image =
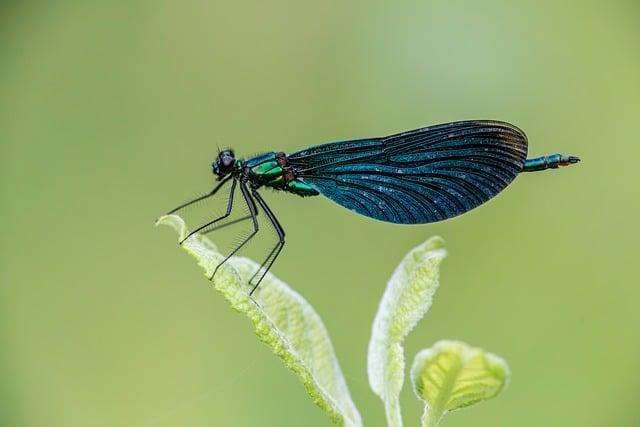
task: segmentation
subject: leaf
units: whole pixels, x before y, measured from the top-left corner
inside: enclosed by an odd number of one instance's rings
[[[427,427],[433,427],[438,425],[441,420],[447,413],[497,396],[507,386],[510,376],[510,371],[506,362],[498,356],[470,346],[463,342],[443,340],[438,342],[431,348],[423,350],[415,357],[411,372],[411,377],[415,393],[425,404],[425,410],[422,419],[422,426]]]
[[[402,426],[399,397],[404,381],[404,371],[405,367],[403,343],[404,339],[426,313],[431,305],[433,296],[439,285],[439,265],[446,256],[443,238],[433,237],[410,251],[404,258],[394,272],[386,288],[373,323],[372,333],[368,353],[368,375],[371,388],[384,402],[388,426]]]
[[[361,426],[361,418],[352,400],[327,331],[319,316],[305,299],[269,272],[251,299],[248,294],[251,288],[248,284],[249,278],[260,267],[255,261],[240,257],[233,257],[221,267],[213,281],[214,288],[222,293],[233,309],[245,314],[253,323],[256,335],[298,376],[314,402],[327,413],[335,424],[347,426]],[[195,234],[183,243],[182,247],[197,260],[199,265],[204,268],[206,276],[210,277],[214,269],[223,258],[211,241],[203,235]],[[184,221],[178,215],[170,215],[159,218],[156,225],[169,225],[177,231],[182,240],[188,233]]]

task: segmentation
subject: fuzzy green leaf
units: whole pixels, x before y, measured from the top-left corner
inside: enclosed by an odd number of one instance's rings
[[[442,340],[438,342],[431,348],[423,350],[415,357],[411,372],[411,377],[415,393],[425,404],[425,410],[422,419],[422,426],[427,427],[437,426],[443,417],[449,412],[495,397],[502,391],[509,381],[510,373],[508,366],[502,358],[478,348],[473,348],[462,342]]]
[[[399,397],[404,381],[404,373],[405,365],[403,343],[406,337],[431,306],[433,296],[439,284],[439,265],[446,256],[443,238],[433,237],[409,252],[397,267],[388,283],[374,320],[368,354],[368,375],[371,388],[383,401],[389,426],[398,427],[402,425]]]
[[[327,413],[335,424],[347,426],[361,426],[361,418],[352,400],[336,357],[327,331],[319,316],[304,298],[270,273],[266,275],[259,288],[250,299],[248,281],[252,274],[259,268],[258,264],[246,258],[234,257],[221,268],[213,282],[214,288],[222,293],[232,308],[246,315],[253,323],[256,335],[297,375],[316,404]],[[211,276],[215,267],[223,258],[211,241],[203,235],[195,234],[183,243],[182,247],[197,260],[199,265],[204,268],[207,277]],[[186,225],[180,217],[175,215],[169,215],[160,218],[157,223],[171,226],[177,231],[181,239],[187,235]]]

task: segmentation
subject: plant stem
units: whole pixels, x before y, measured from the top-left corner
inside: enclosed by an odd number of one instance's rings
[[[388,427],[402,427],[403,425],[399,401],[396,397],[395,399],[389,399],[385,400],[385,411],[387,422]]]
[[[443,413],[431,410],[426,406],[422,418],[422,427],[437,427],[442,419]]]

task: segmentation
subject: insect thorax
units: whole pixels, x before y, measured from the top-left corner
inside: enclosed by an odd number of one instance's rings
[[[294,193],[303,196],[311,196],[319,194],[317,191],[307,184],[297,179],[293,170],[288,164],[285,153],[281,152],[270,152],[253,158],[244,162],[244,168],[248,169],[250,178],[256,187],[265,186],[280,190]]]

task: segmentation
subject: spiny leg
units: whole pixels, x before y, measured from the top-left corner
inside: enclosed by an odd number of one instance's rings
[[[232,183],[228,200],[226,212],[221,216],[203,225],[192,231],[183,239],[178,243],[181,245],[190,237],[194,234],[211,225],[217,222],[226,218],[230,215],[233,205],[234,196],[235,190],[237,184],[237,180],[235,178]]]
[[[234,220],[215,227],[213,229],[205,231],[203,234],[207,234],[238,223],[254,217],[251,213],[251,209],[249,207],[250,214],[240,218]],[[256,216],[259,215],[255,202],[252,200],[250,200],[254,211]]]
[[[279,240],[276,244],[271,250],[263,262],[255,273],[251,277],[249,280],[249,284],[252,284],[253,280],[258,274],[261,270],[269,261],[280,245],[282,240],[280,236],[281,234],[278,229],[274,224],[274,229],[278,235]],[[252,193],[255,198],[260,198],[261,202],[262,200],[261,206],[266,204],[262,198],[257,191],[253,188]],[[282,230],[282,234],[285,234],[281,227],[278,228]],[[269,209],[270,214],[275,217],[271,211]],[[268,217],[272,223],[271,218]]]
[[[229,226],[239,223],[253,217],[250,215],[248,215],[241,218],[236,219],[215,227],[202,233],[203,235],[206,234],[214,232],[226,227]]]
[[[255,291],[268,272],[279,255],[285,242],[284,238],[285,234],[284,230],[274,214],[273,213],[264,200],[256,190],[252,190],[252,193],[265,212],[272,224],[278,236],[279,240],[270,252],[264,261],[249,280],[249,284],[253,284],[255,277],[262,273],[252,289],[250,296]]]
[[[249,210],[253,222],[254,230],[229,254],[216,266],[213,273],[210,278],[212,281],[219,268],[225,263],[233,256],[247,243],[256,235],[259,230],[259,227],[257,219],[257,208],[246,187],[246,183],[241,183],[240,188],[241,192]]]
[[[268,272],[279,255],[285,243],[285,232],[278,220],[259,193],[253,188],[252,194],[259,204],[272,224],[275,230],[278,235],[279,241],[259,268],[249,281],[251,285],[252,280],[264,269],[251,291],[249,295],[251,296],[255,291]]]
[[[252,285],[255,278],[260,273],[267,263],[269,263],[272,257],[281,245],[280,241],[276,243],[260,266],[256,271],[251,277],[248,282],[249,285]],[[257,283],[252,289],[251,294],[253,293],[258,283],[260,283],[265,275],[267,270],[265,272]],[[268,264],[271,265],[272,263]]]
[[[233,176],[229,175],[230,176],[226,177],[208,193],[204,195],[183,204],[175,208],[167,213],[166,215],[170,215],[192,204],[210,197],[216,194],[219,189]]]

